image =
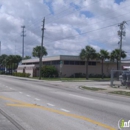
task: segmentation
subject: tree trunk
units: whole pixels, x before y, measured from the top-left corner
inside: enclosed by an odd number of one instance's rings
[[[12,74],[12,66],[13,66],[11,62],[11,76]]]
[[[87,60],[86,63],[86,78],[88,81],[88,64],[89,60]]]
[[[102,67],[101,67],[102,79],[104,78],[103,73],[103,58],[102,61]]]

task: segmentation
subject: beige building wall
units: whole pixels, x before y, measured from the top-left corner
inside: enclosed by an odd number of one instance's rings
[[[63,64],[62,67],[61,69],[60,66],[61,65],[54,65],[57,69],[60,74],[60,70],[62,72],[62,76],[67,77],[68,77],[75,74],[76,73],[81,73],[85,74],[86,72],[86,66],[84,65],[67,65]],[[31,59],[27,60],[23,60],[22,63],[22,68],[18,67],[17,71],[19,72],[23,72],[23,67],[26,66],[25,68],[25,72],[31,74],[31,76],[39,76],[39,59]],[[49,62],[52,63],[52,61],[63,61],[63,62],[64,63],[64,61],[82,61],[80,58],[81,57],[75,56],[69,56],[59,55],[61,56],[48,57],[44,57],[42,61],[45,63],[45,62]],[[117,68],[116,61],[115,63],[113,62],[106,61],[105,60],[104,65],[103,71],[106,76],[109,76],[111,74],[111,70],[116,70]],[[91,74],[95,75],[96,74],[101,74],[101,61],[96,61],[96,65],[88,65],[88,73]],[[130,62],[128,59],[127,61],[123,61],[122,66],[130,66]],[[29,66],[33,68],[29,69],[28,68]],[[92,61],[94,61],[93,59]]]
[[[67,78],[68,77],[75,73],[81,73],[85,74],[86,72],[86,66],[84,65],[63,65],[63,68],[62,66],[61,70],[63,77],[65,74]],[[95,74],[93,75],[97,74],[101,74],[101,63],[97,63],[96,66],[90,66],[89,64],[88,69],[88,73],[91,74]],[[103,69],[104,73],[106,76],[110,75],[112,69],[116,70],[114,69],[116,69],[116,64],[114,63],[104,63],[104,68]],[[57,71],[60,71],[60,67],[55,67],[59,70]]]

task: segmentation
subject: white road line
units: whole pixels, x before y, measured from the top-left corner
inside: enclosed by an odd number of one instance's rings
[[[35,98],[35,100],[39,101],[41,99]]]
[[[61,108],[62,111],[67,112],[71,112],[65,109]]]
[[[77,97],[82,98],[89,100],[93,100],[95,99],[85,97],[72,94],[69,94],[69,95]]]
[[[47,103],[47,105],[52,106],[56,106],[52,104],[50,104],[52,103]]]
[[[10,89],[12,89],[11,87]]]
[[[22,92],[18,92],[21,94],[22,94]]]
[[[30,95],[25,95],[28,97],[30,97]]]

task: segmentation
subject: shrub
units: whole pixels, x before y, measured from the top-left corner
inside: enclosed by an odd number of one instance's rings
[[[29,77],[31,75],[28,73],[23,73],[17,72],[19,73],[15,72],[13,74],[14,76],[23,77]]]
[[[0,74],[5,74],[5,72],[4,71],[0,71]]]
[[[41,72],[43,77],[58,77],[58,72],[56,68],[54,67],[56,66],[52,66],[48,65],[50,66],[44,66],[42,67],[42,71]]]

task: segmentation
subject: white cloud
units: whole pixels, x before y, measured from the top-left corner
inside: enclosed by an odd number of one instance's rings
[[[54,13],[53,15],[47,15],[51,13],[49,6],[42,1],[44,0],[21,0],[20,2],[17,0],[0,0],[0,5],[2,5],[0,9],[0,39],[2,42],[2,53],[13,54],[15,51],[17,54],[21,54],[22,41],[21,34],[22,28],[21,30],[21,25],[26,25],[25,50],[25,55],[32,55],[32,48],[41,43],[41,30],[42,20],[45,15],[46,17],[45,28],[45,35],[44,44],[47,49],[49,55],[57,55],[62,54],[71,55],[78,55],[81,49],[87,45],[91,45],[93,47],[98,51],[101,49],[112,50],[119,47],[118,43],[119,39],[117,35],[117,31],[119,30],[118,24],[125,20],[129,20],[130,13],[129,15],[130,8],[129,10],[130,1],[126,0],[119,4],[115,3],[114,0],[103,0],[101,1],[97,0],[91,1],[93,0],[53,0],[49,2],[51,2]],[[129,41],[130,41],[129,34],[130,36],[130,28],[129,23],[126,27],[126,37],[123,41],[123,49],[128,52],[130,47]],[[89,14],[84,15],[79,13],[82,11],[88,11],[94,15],[91,17],[85,17]],[[99,29],[113,24],[117,25],[113,26],[99,30]],[[86,32],[83,36],[83,32]],[[16,51],[14,49],[16,45]]]

